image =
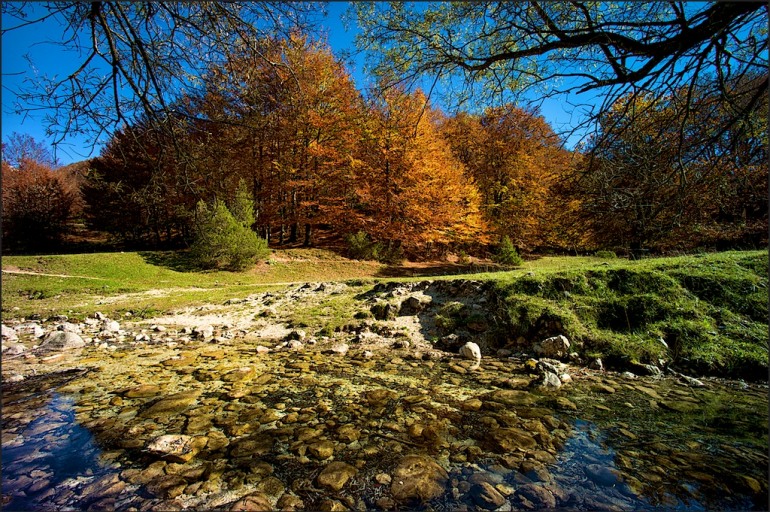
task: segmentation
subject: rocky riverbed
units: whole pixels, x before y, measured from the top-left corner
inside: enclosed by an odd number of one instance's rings
[[[491,350],[486,338],[490,308],[481,283],[464,282],[440,285],[418,284],[352,288],[340,283],[314,283],[169,314],[146,321],[125,317],[111,320],[96,312],[80,323],[66,318],[20,320],[6,325],[3,332],[2,500],[5,510],[73,509],[166,510],[189,509],[259,510],[367,510],[371,509],[494,510],[540,509],[633,510],[657,508],[767,510],[768,386],[715,379],[694,379],[679,375],[616,373],[578,363],[565,352],[561,361],[546,357],[559,350],[558,340],[525,350]],[[316,336],[297,324],[297,307],[309,308],[322,317],[331,297],[357,297],[348,324]],[[480,364],[458,355],[458,343],[476,339],[484,352]],[[463,318],[463,328],[447,335],[437,323]]]

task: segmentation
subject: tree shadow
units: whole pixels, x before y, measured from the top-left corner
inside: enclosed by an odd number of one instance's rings
[[[383,277],[396,278],[405,277],[428,277],[499,272],[511,269],[493,263],[487,264],[468,264],[437,263],[419,266],[399,265],[390,265],[377,272],[376,277]]]
[[[176,251],[144,251],[137,253],[149,264],[164,267],[171,270],[179,272],[200,272],[201,268],[196,263],[188,251],[178,250]]]

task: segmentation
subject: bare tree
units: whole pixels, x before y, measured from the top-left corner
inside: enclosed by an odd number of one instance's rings
[[[34,162],[54,169],[60,165],[51,150],[51,148],[44,143],[36,140],[28,134],[22,134],[17,132],[13,132],[8,136],[7,141],[2,144],[2,161],[14,168],[19,168],[23,162]]]
[[[243,2],[214,1],[200,2],[171,2],[72,1],[68,2],[3,2],[4,25],[2,34],[47,21],[58,21],[63,28],[62,38],[51,41],[76,55],[76,68],[66,76],[28,77],[21,88],[15,91],[17,112],[44,111],[50,132],[56,135],[59,143],[67,134],[80,133],[90,134],[94,140],[138,119],[161,126],[176,114],[174,100],[188,88],[195,88],[209,65],[226,62],[234,52],[250,51],[263,58],[254,42],[262,37],[284,35],[294,30],[305,30],[313,25],[315,15],[324,13],[321,4],[306,2],[257,1]]]
[[[362,28],[358,40],[360,49],[371,52],[375,73],[394,78],[393,83],[410,84],[427,77],[444,80],[459,105],[469,98],[501,101],[522,101],[533,92],[538,99],[560,94],[593,91],[604,94],[603,102],[586,117],[586,122],[593,121],[624,96],[650,93],[686,95],[689,104],[696,82],[703,94],[735,107],[725,130],[745,119],[768,91],[767,4],[762,2],[723,2],[695,3],[668,1],[636,2],[528,2],[396,3],[368,3],[356,5],[358,21]]]

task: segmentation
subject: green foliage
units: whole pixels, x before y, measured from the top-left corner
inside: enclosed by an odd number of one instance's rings
[[[261,258],[266,258],[269,254],[267,242],[233,216],[224,203],[217,199],[210,209],[203,201],[198,203],[196,213],[198,220],[195,235],[195,240],[191,248],[191,257],[203,268],[221,268],[235,271],[244,269]],[[243,220],[248,220],[248,208],[242,208],[239,212]]]
[[[249,228],[255,223],[254,203],[251,195],[249,192],[243,179],[241,179],[237,188],[234,200],[230,207],[230,211],[235,219],[243,226]]]
[[[348,247],[348,254],[352,259],[363,260],[374,259],[372,256],[372,243],[367,233],[361,231],[355,232],[357,233],[347,235],[346,240]]]
[[[523,260],[519,254],[507,234],[502,240],[493,259],[498,263],[504,265],[517,266],[522,264]]]

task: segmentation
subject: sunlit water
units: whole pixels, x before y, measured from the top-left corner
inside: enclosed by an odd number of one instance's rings
[[[554,415],[571,422],[572,429],[552,464],[548,465],[549,479],[542,483],[536,476],[511,471],[504,478],[512,489],[532,482],[563,491],[565,508],[580,510],[651,510],[661,508],[672,510],[763,510],[767,508],[767,498],[751,490],[754,483],[760,483],[766,489],[767,455],[762,453],[762,442],[746,444],[745,438],[759,433],[750,431],[766,418],[766,411],[751,412],[751,408],[766,406],[761,397],[757,402],[737,401],[723,406],[737,410],[732,419],[722,411],[703,413],[703,419],[689,426],[664,423],[677,418],[662,411],[645,411],[618,404],[624,399],[619,393],[600,414],[558,412]],[[126,469],[146,467],[151,461],[138,456],[138,452],[118,452],[102,447],[91,432],[75,420],[75,396],[49,391],[34,393],[27,397],[15,395],[11,401],[4,400],[2,464],[3,468],[3,510],[78,509],[88,508],[96,498],[82,495],[83,486]],[[417,506],[421,508],[452,509],[463,506],[473,511],[474,505],[465,497],[452,502],[450,488],[442,499]],[[126,486],[126,494],[153,498],[136,486]],[[121,501],[108,502],[121,509]],[[604,471],[598,477],[591,469]],[[570,397],[579,402],[580,394]],[[315,469],[308,465],[308,475]]]

